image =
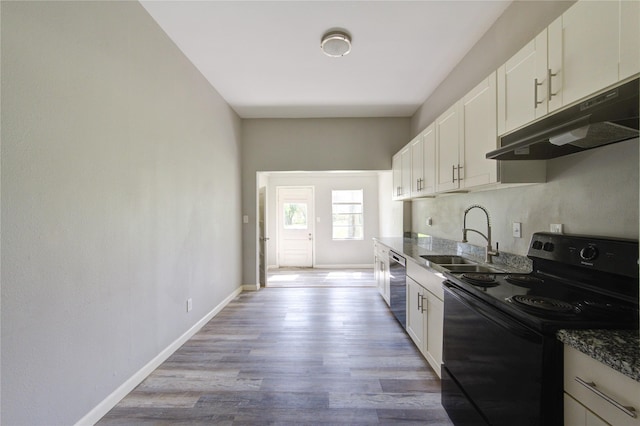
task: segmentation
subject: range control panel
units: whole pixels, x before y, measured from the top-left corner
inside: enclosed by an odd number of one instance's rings
[[[634,240],[606,238],[580,235],[566,235],[554,233],[535,233],[532,237],[529,248],[528,257],[533,259],[537,258],[605,272],[629,276],[638,276],[638,242]]]

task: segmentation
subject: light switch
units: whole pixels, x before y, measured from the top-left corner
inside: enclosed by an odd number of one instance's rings
[[[243,215],[243,222],[244,224],[248,224],[249,223],[249,219],[248,215]]]
[[[513,222],[512,232],[514,238],[520,238],[522,237],[521,230],[521,223],[519,222]]]

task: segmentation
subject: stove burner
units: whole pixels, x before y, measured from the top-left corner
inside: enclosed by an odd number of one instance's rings
[[[498,284],[493,275],[481,274],[469,273],[465,273],[461,275],[462,279],[476,286],[489,287],[497,286]]]
[[[550,315],[573,315],[579,313],[579,311],[572,304],[558,300],[542,296],[524,295],[515,295],[511,297],[511,301],[524,309],[534,313]]]
[[[637,319],[637,314],[635,310],[629,307],[619,304],[602,301],[585,300],[577,304],[579,309],[587,316],[593,318],[605,318],[626,319],[630,320]]]
[[[520,286],[529,288],[535,285],[544,283],[542,279],[532,276],[528,275],[507,275],[505,278],[506,281],[512,284]]]

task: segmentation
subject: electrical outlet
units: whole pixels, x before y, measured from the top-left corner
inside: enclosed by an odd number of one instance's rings
[[[519,222],[513,222],[512,227],[512,233],[514,238],[520,238],[522,237],[521,230],[521,223]]]
[[[562,234],[563,232],[563,225],[561,224],[550,224],[550,232]]]
[[[188,298],[187,301],[187,312],[189,312],[191,311],[193,306],[192,299],[193,298]]]

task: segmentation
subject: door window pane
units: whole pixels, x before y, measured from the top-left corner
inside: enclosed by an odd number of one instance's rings
[[[283,203],[283,207],[284,229],[307,229],[307,203]]]

